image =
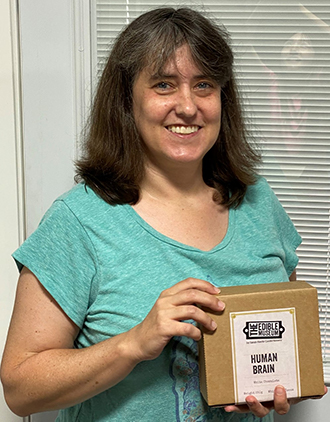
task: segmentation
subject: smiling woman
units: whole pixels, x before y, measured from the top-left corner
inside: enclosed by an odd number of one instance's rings
[[[259,156],[247,140],[232,67],[233,59],[226,31],[194,10],[165,8],[152,10],[133,21],[119,36],[112,50],[98,88],[87,133],[83,158],[77,164],[77,185],[55,201],[38,228],[13,255],[21,272],[13,316],[1,369],[1,376],[8,405],[19,415],[61,408],[57,422],[169,421],[196,422],[233,422],[272,421],[272,409],[285,414],[290,408],[283,386],[276,387],[273,402],[261,404],[254,396],[246,396],[246,404],[218,409],[208,408],[199,391],[197,342],[201,337],[200,325],[213,332],[217,327],[214,320],[202,308],[221,313],[226,305],[217,298],[218,286],[287,281],[292,276],[298,261],[295,251],[301,240],[293,225],[264,179],[255,174]]]

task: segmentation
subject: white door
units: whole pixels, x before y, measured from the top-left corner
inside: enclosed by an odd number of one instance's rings
[[[74,13],[75,1],[59,0],[34,0],[29,2],[18,0],[20,37],[21,61],[22,136],[24,148],[22,152],[22,169],[24,176],[24,201],[17,203],[17,193],[6,185],[6,193],[10,190],[13,205],[17,214],[20,205],[24,204],[26,216],[25,235],[29,235],[37,226],[42,216],[49,207],[54,199],[73,185],[73,161],[76,157],[77,145],[76,127],[79,123],[76,118],[75,80],[74,33]],[[3,331],[7,331],[8,321],[12,305],[17,272],[9,256],[22,240],[17,235],[11,239],[17,241],[6,250],[6,257],[11,267],[11,286],[6,288],[6,294],[10,293],[9,306],[5,313],[7,325],[0,327]],[[12,177],[8,178],[16,190],[16,180],[15,135],[13,135],[12,146],[6,146],[7,158],[12,158]],[[53,422],[58,412],[47,412],[24,418],[30,422]],[[5,422],[22,421],[22,418],[16,418],[1,401],[1,420]],[[12,212],[13,219],[16,223],[17,217]],[[3,419],[5,412],[11,415]],[[6,5],[9,10],[9,0]],[[1,18],[4,16],[1,9]],[[10,41],[10,31],[8,33]]]
[[[49,207],[54,199],[73,185],[73,161],[75,157],[76,137],[75,133],[74,72],[72,14],[71,1],[63,0],[35,0],[32,2],[20,1],[19,9],[20,17],[22,72],[22,98],[23,122],[25,190],[26,201],[27,235],[34,231],[44,213]]]

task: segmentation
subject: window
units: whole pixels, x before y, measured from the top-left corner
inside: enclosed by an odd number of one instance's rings
[[[330,188],[330,66],[330,0],[305,1],[269,0],[208,0],[200,7],[225,25],[232,36],[232,43],[236,58],[236,68],[252,135],[260,141],[264,157],[262,172],[269,182],[303,238],[303,242],[298,251],[300,260],[297,270],[298,279],[305,280],[318,288],[319,295],[322,344],[326,382],[330,383]],[[110,42],[125,25],[141,13],[164,3],[155,1],[117,0],[92,0],[92,26],[95,30],[92,39],[92,59],[95,78],[101,72]],[[192,2],[193,7],[199,6],[197,2]],[[168,1],[167,5],[178,3]]]

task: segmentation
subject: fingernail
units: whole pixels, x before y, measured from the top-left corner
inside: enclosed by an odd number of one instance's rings
[[[211,325],[213,330],[215,330],[217,327],[217,325],[215,321],[213,320],[212,319]]]
[[[254,405],[254,401],[251,399],[246,399],[246,404],[247,402],[248,406],[253,406]]]
[[[284,395],[285,393],[286,392],[284,387],[282,386],[276,386],[275,391],[276,394],[279,395]]]
[[[220,288],[215,286],[212,287],[214,287],[214,291],[218,294],[221,292]]]
[[[225,304],[221,301],[219,299],[218,303],[218,307],[220,310],[224,310],[225,306]]]

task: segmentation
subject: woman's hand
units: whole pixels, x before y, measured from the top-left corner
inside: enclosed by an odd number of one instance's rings
[[[208,330],[213,331],[216,329],[216,325],[212,318],[196,305],[206,307],[216,312],[222,311],[226,305],[215,296],[220,290],[207,281],[191,278],[189,278],[178,283],[172,287],[163,291],[147,316],[140,324],[133,328],[130,332],[133,343],[136,348],[139,360],[150,360],[158,357],[166,345],[173,336],[186,336],[198,341],[201,337],[201,331],[194,325],[184,321],[191,319],[202,325]]]
[[[282,386],[277,386],[274,391],[274,401],[265,402],[261,403],[253,396],[246,396],[246,405],[230,406],[225,406],[225,411],[230,412],[244,413],[249,412],[253,413],[256,416],[261,418],[265,416],[273,409],[279,414],[283,415],[289,412],[291,405],[296,404],[307,399],[302,398],[288,399],[287,397],[285,388]],[[328,393],[327,392],[327,388],[328,387],[324,386],[324,394]]]
[[[249,412],[253,413],[257,417],[261,418],[265,416],[273,409],[278,413],[282,415],[286,414],[290,409],[290,403],[287,397],[285,388],[281,386],[277,386],[274,391],[274,401],[260,403],[255,397],[250,395],[246,397],[246,405],[230,406],[226,406],[225,409],[227,412],[231,412],[244,413]]]

